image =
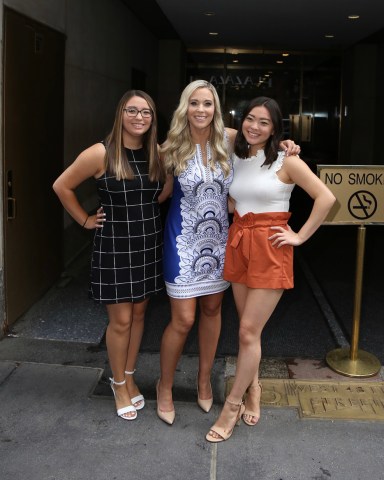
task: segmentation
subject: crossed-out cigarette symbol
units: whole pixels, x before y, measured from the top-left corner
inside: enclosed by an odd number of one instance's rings
[[[374,195],[370,192],[362,190],[354,193],[350,198],[348,202],[348,209],[350,214],[354,217],[358,219],[367,219],[373,216],[376,211],[377,207],[377,201]]]

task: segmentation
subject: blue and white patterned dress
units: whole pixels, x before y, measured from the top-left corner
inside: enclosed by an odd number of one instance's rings
[[[174,298],[190,298],[222,292],[230,285],[222,277],[229,223],[228,219],[227,200],[228,193],[232,178],[232,168],[229,175],[225,177],[220,165],[216,162],[214,171],[204,165],[201,147],[197,144],[195,156],[188,162],[186,170],[180,176],[175,176],[173,194],[165,226],[164,237],[164,256],[163,261],[165,282],[168,295]],[[210,159],[210,148],[207,142],[207,155]]]

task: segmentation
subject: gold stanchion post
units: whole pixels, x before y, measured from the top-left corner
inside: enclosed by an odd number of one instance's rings
[[[352,377],[369,377],[375,375],[380,371],[381,365],[380,361],[373,355],[367,352],[358,349],[359,332],[360,326],[361,305],[365,243],[366,229],[364,225],[360,225],[358,229],[357,242],[356,271],[355,282],[354,306],[352,332],[350,348],[341,348],[330,351],[326,357],[326,361],[330,368],[341,374]]]

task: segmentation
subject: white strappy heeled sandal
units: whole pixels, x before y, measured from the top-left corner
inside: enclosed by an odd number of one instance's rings
[[[136,409],[133,404],[128,406],[117,409],[117,415],[123,419],[126,420],[133,420],[137,418],[137,414]],[[116,385],[120,386],[125,384],[127,380],[125,380],[121,382],[115,382],[113,378],[109,378],[110,382],[110,385],[113,392],[115,398],[116,398],[116,394],[115,392],[114,385]],[[131,412],[134,412],[135,414],[131,416],[126,416],[124,415]]]
[[[145,404],[144,396],[141,394],[140,394],[136,396],[132,398],[131,397],[131,401],[134,406],[136,410],[142,410],[140,409],[144,408]],[[125,374],[128,375],[132,375],[135,373],[136,369],[132,371],[125,371]]]

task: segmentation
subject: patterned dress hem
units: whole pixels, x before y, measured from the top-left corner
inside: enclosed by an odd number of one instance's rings
[[[165,282],[167,293],[169,297],[181,299],[193,298],[213,294],[220,293],[226,290],[230,285],[230,283],[224,280],[214,281],[208,280],[194,285],[188,284],[177,284]]]

